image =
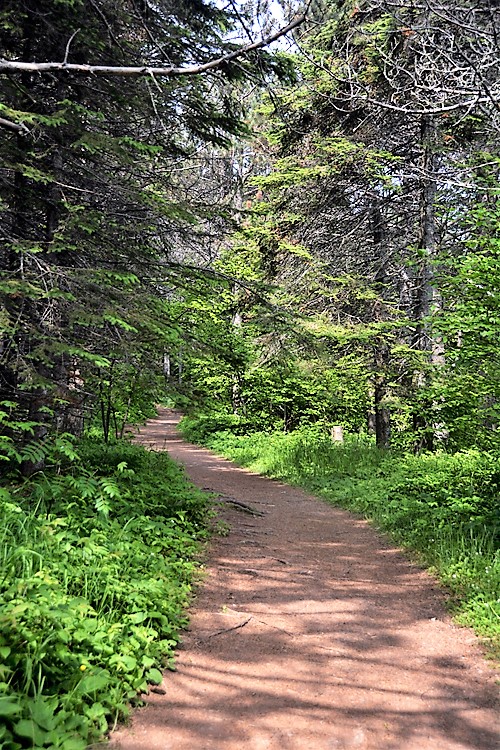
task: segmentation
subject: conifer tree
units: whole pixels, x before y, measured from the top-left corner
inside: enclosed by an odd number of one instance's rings
[[[168,77],[89,76],[68,70],[51,73],[11,69],[1,74],[1,158],[4,166],[0,185],[2,246],[0,252],[2,303],[0,358],[0,400],[18,404],[21,413],[37,424],[35,437],[42,438],[50,424],[73,432],[80,429],[85,406],[95,404],[98,393],[105,413],[113,383],[127,371],[153,365],[165,349],[175,349],[182,330],[172,303],[175,291],[196,283],[197,270],[185,268],[179,250],[213,200],[193,201],[180,189],[178,176],[203,144],[227,145],[232,137],[245,132],[241,106],[232,84],[252,74],[257,81],[280,68],[271,55],[257,48],[241,59],[231,57],[242,45],[229,40],[227,33],[237,18],[202,0],[149,2],[102,0],[7,0],[0,12],[0,58],[15,63],[62,61],[79,65],[201,67],[219,58],[231,58],[203,75]]]
[[[288,245],[299,245],[312,255],[330,291],[314,296],[314,273],[306,294],[309,313],[319,312],[332,322],[336,318],[353,331],[352,322],[361,324],[359,341],[372,347],[372,382],[379,445],[388,444],[390,427],[386,405],[396,397],[413,411],[418,445],[429,448],[439,420],[439,402],[423,387],[432,381],[423,374],[443,367],[443,340],[436,321],[442,304],[434,276],[438,259],[460,251],[468,237],[461,229],[476,198],[474,156],[498,146],[498,10],[493,3],[438,4],[402,0],[394,3],[348,2],[314,3],[309,14],[309,32],[302,40],[302,87],[272,93],[268,111],[274,122],[272,137],[276,155],[274,171],[260,183],[272,198],[275,215],[274,235],[288,238]],[[307,280],[306,261],[282,242],[278,260],[279,275],[300,295],[295,279]],[[352,295],[348,297],[333,291],[339,281],[344,291],[351,284]],[[355,287],[366,289],[362,299]]]

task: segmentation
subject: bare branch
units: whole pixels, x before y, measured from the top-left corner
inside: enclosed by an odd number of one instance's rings
[[[68,41],[66,46],[64,59],[63,64],[67,64],[68,57],[71,44],[76,35],[78,34],[81,29],[77,29],[71,36]]]
[[[23,124],[16,123],[6,119],[0,117],[0,127],[8,128],[8,129],[16,131],[22,134],[29,134],[29,129]]]
[[[45,63],[12,61],[0,57],[0,72],[26,72],[45,73],[57,71],[63,71],[86,75],[109,75],[135,77],[152,75],[166,77],[191,76],[217,69],[229,62],[250,52],[269,45],[289,32],[304,22],[305,16],[299,16],[286,26],[275,33],[255,42],[241,47],[226,55],[203,64],[183,67],[151,67],[146,65],[137,67],[131,66],[115,66],[72,64],[65,62],[43,62]]]

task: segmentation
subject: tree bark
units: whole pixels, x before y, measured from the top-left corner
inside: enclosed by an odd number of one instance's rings
[[[435,335],[430,317],[441,307],[440,295],[433,282],[434,272],[433,266],[435,262],[437,249],[435,205],[437,188],[436,176],[437,172],[436,152],[437,129],[433,116],[424,116],[421,120],[420,136],[422,149],[421,169],[419,247],[422,259],[419,270],[415,310],[415,316],[417,323],[414,342],[415,347],[426,354],[428,363],[439,368],[444,364],[444,349],[442,339]],[[441,438],[445,433],[442,426],[431,422],[425,408],[413,413],[413,427],[417,434],[415,450],[432,450],[437,436]],[[424,372],[416,372],[414,379],[417,390],[425,387],[426,379]],[[433,404],[429,403],[426,408],[432,412]]]
[[[373,386],[374,410],[374,426],[377,446],[383,448],[389,448],[391,437],[391,422],[389,409],[386,404],[387,388],[387,374],[390,363],[390,349],[383,337],[379,335],[374,347],[374,364],[375,374]],[[384,288],[386,281],[386,260],[384,256],[386,234],[384,219],[378,203],[373,202],[370,211],[370,222],[373,240],[378,266],[375,278],[375,287],[379,297],[375,303],[374,318],[375,322],[382,322],[386,317],[385,307],[383,301]]]

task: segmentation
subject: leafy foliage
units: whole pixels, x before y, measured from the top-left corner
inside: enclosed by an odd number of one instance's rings
[[[446,367],[441,375],[437,373],[432,390],[433,402],[438,405],[441,419],[450,429],[450,442],[453,447],[474,446],[490,449],[498,449],[498,430],[500,394],[500,375],[498,353],[500,342],[500,265],[499,210],[496,203],[486,203],[473,209],[465,222],[468,237],[466,250],[446,264],[447,274],[441,273],[441,283],[445,304],[437,322],[448,352]]]
[[[129,702],[148,689],[148,684],[161,682],[161,668],[172,663],[173,652],[186,621],[185,606],[189,600],[200,540],[205,535],[206,501],[202,493],[187,484],[182,473],[165,454],[148,453],[144,449],[124,443],[103,446],[90,440],[77,446],[79,460],[66,467],[65,473],[39,476],[20,486],[4,486],[0,491],[1,536],[0,585],[0,708],[1,724],[0,744],[6,748],[41,747],[81,750],[104,734],[109,723],[127,714]]]

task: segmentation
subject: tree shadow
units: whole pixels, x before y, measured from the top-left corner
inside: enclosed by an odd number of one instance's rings
[[[138,713],[131,732],[119,732],[112,746],[126,750],[231,750],[242,747],[254,750],[339,750],[351,748],[394,750],[493,750],[498,746],[496,689],[486,664],[470,657],[470,633],[448,623],[440,590],[429,576],[414,566],[361,519],[308,497],[301,491],[237,469],[208,452],[169,438],[166,444],[174,458],[183,458],[195,483],[259,508],[265,515],[252,518],[227,506],[223,512],[232,529],[229,536],[215,541],[212,568],[195,603],[192,624],[178,658],[178,673],[167,673],[163,685],[167,695],[150,695],[147,707]]]

